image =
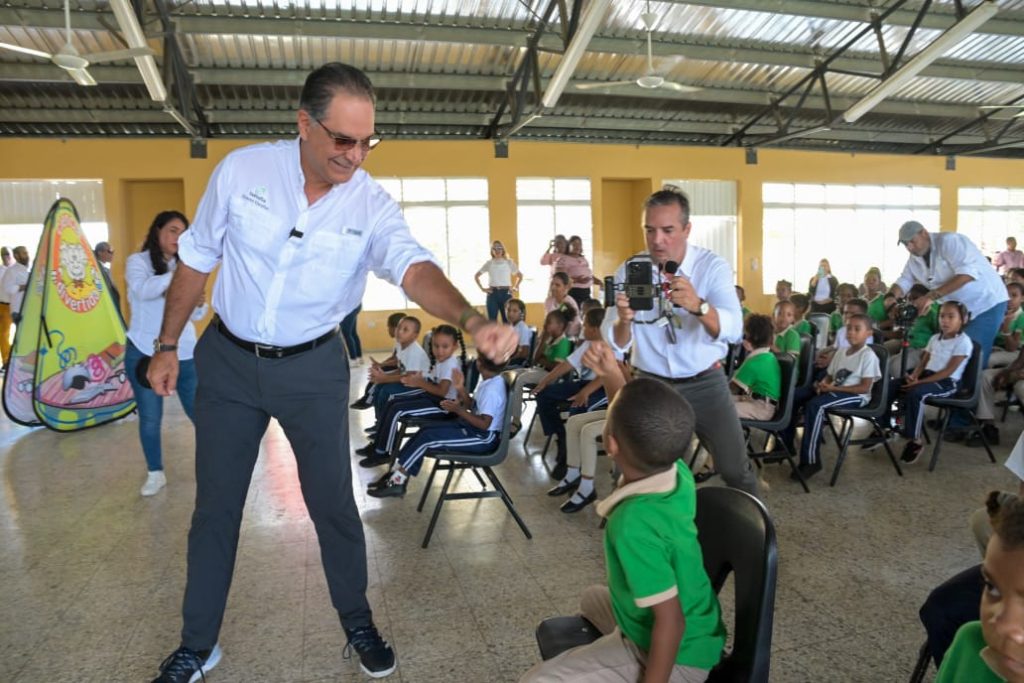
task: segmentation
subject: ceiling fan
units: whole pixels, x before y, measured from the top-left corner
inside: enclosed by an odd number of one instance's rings
[[[55,53],[49,53],[13,44],[0,42],[0,48],[49,60],[54,64],[68,72],[75,82],[84,86],[94,86],[98,83],[89,73],[87,68],[90,64],[125,59],[153,54],[152,50],[147,47],[132,48],[120,50],[81,55],[73,45],[71,32],[69,0],[65,0],[64,6],[66,39],[64,45]]]
[[[1011,108],[1018,108],[1023,110],[1010,118],[1024,118],[1024,103],[1020,104],[994,105],[985,105],[979,106],[979,109],[986,110],[994,110]]]
[[[695,92],[702,89],[698,87],[685,85],[667,80],[662,76],[655,73],[652,51],[652,35],[653,29],[658,19],[658,14],[650,11],[650,4],[648,1],[647,6],[648,11],[642,14],[641,18],[645,26],[647,50],[647,70],[645,74],[634,80],[595,83],[577,83],[573,86],[578,90],[591,90],[634,85],[646,89],[664,89],[679,92]]]

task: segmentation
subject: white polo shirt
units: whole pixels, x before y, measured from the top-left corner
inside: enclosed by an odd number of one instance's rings
[[[231,152],[214,170],[191,227],[179,240],[179,258],[192,269],[207,273],[222,264],[213,295],[213,308],[234,335],[249,341],[278,346],[296,345],[322,336],[360,304],[368,272],[399,286],[410,265],[435,259],[413,238],[397,203],[361,168],[348,182],[336,185],[312,205],[307,204],[297,139],[253,145]]]
[[[916,282],[927,286],[930,290],[939,287],[957,275],[968,275],[975,279],[943,297],[938,301],[958,301],[964,304],[974,318],[997,305],[1008,300],[1006,285],[978,248],[964,235],[957,233],[930,233],[931,245],[928,263],[924,258],[911,254],[899,279],[894,283],[906,294]]]
[[[669,378],[687,378],[702,372],[727,355],[728,344],[742,339],[742,312],[733,281],[733,274],[728,262],[709,250],[689,243],[682,263],[675,273],[686,277],[691,281],[698,296],[706,300],[718,313],[720,328],[718,339],[712,338],[703,327],[697,317],[680,308],[674,308],[674,312],[681,318],[681,326],[675,330],[676,340],[674,344],[669,341],[665,327],[660,324],[643,324],[639,321],[657,320],[660,314],[659,310],[637,311],[633,320],[631,342],[621,349],[614,342],[614,326],[618,319],[616,306],[607,310],[602,327],[602,334],[612,347],[621,353],[632,350],[631,363],[635,369]],[[617,284],[625,282],[625,263],[616,272],[614,279]]]

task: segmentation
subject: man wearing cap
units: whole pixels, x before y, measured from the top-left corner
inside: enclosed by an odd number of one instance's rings
[[[965,236],[957,233],[929,233],[918,221],[907,221],[900,228],[899,241],[911,253],[902,273],[889,290],[896,296],[903,297],[914,284],[922,284],[929,289],[928,294],[919,298],[919,311],[922,316],[935,301],[959,301],[965,305],[971,316],[964,330],[969,337],[980,345],[982,354],[982,367],[986,367],[997,332],[1006,312],[1008,298],[1006,286],[976,245]],[[958,429],[966,425],[965,417],[954,414],[949,425]]]

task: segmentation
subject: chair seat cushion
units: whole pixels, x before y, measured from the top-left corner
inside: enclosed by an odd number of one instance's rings
[[[544,620],[538,627],[536,631],[536,637],[541,654],[543,660],[549,660],[568,650],[593,642],[602,636],[599,630],[588,620],[581,616],[562,616]]]

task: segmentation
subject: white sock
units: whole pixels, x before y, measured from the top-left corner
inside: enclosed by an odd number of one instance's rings
[[[594,483],[593,478],[581,478],[577,490],[576,495],[580,497],[580,500],[590,495],[594,490]]]
[[[408,475],[403,473],[399,470],[396,469],[391,475],[389,479],[392,483],[399,485],[405,483],[408,479]]]
[[[580,478],[580,469],[577,467],[568,467],[565,476],[560,484],[566,485],[574,482]]]

